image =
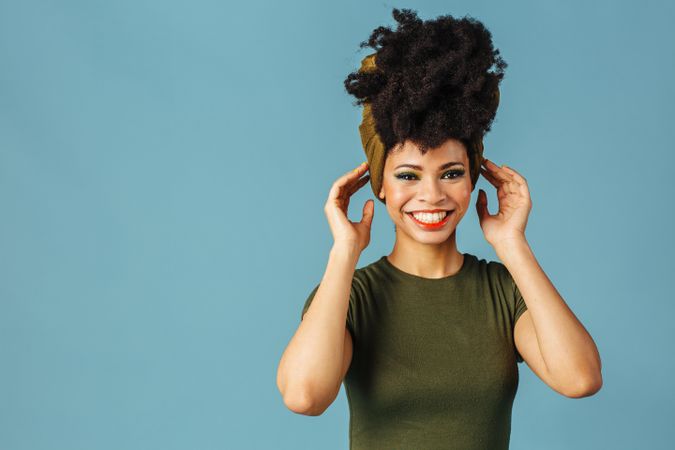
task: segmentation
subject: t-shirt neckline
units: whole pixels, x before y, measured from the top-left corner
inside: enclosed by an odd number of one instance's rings
[[[462,265],[456,273],[451,275],[439,278],[428,278],[419,276],[403,271],[391,263],[388,259],[386,255],[382,256],[380,260],[387,268],[400,276],[414,281],[430,283],[439,283],[456,279],[463,275],[468,269],[470,263],[469,259],[473,256],[467,253],[463,253],[464,257]]]

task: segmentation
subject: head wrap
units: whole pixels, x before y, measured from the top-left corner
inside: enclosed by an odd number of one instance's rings
[[[369,166],[370,182],[371,186],[376,198],[385,203],[379,196],[382,185],[382,181],[386,155],[386,150],[382,141],[376,130],[370,102],[364,102],[362,121],[359,127],[359,131],[363,147],[366,154]],[[483,158],[483,148],[482,135],[469,140],[471,148],[467,149],[470,162],[470,172],[473,191],[480,173],[480,168]],[[361,63],[360,72],[366,72],[376,70],[375,60],[376,52],[365,57]],[[494,94],[497,105],[499,104],[499,88],[497,87]]]

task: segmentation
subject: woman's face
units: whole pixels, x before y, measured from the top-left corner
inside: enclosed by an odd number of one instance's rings
[[[403,233],[421,243],[432,244],[445,242],[453,233],[469,207],[472,189],[468,158],[466,148],[459,140],[449,139],[442,145],[433,149],[429,149],[425,155],[420,154],[417,145],[407,140],[404,145],[389,152],[384,167],[382,188],[378,197],[385,199],[388,212],[396,226],[398,233]],[[439,214],[417,214],[413,217],[412,212],[430,211],[441,210]]]

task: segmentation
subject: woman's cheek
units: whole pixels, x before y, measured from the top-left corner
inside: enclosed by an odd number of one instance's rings
[[[460,198],[462,198],[462,203],[465,207],[464,210],[470,204],[471,198],[471,187],[469,182],[469,185],[463,185],[463,188],[460,194]]]
[[[408,196],[404,189],[400,189],[395,191],[390,192],[389,196],[392,205],[396,210],[400,210],[403,206]]]

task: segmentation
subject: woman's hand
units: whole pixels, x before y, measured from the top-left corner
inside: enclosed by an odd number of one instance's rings
[[[486,192],[480,189],[476,204],[480,225],[486,239],[493,247],[512,239],[524,239],[528,216],[532,206],[531,199],[526,179],[506,165],[500,167],[485,158],[481,167],[481,174],[496,188],[499,205],[499,211],[494,215],[489,215]]]
[[[337,179],[332,186],[324,210],[332,232],[335,244],[344,244],[355,248],[360,252],[366,248],[370,241],[370,232],[374,211],[374,202],[371,198],[364,203],[362,221],[354,222],[350,221],[347,214],[350,197],[369,181],[370,175],[361,176],[367,171],[368,164],[363,162],[360,166]]]

